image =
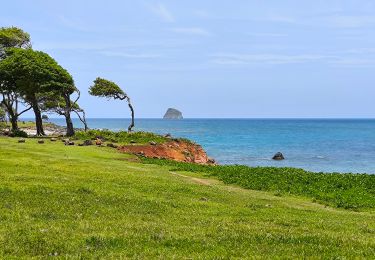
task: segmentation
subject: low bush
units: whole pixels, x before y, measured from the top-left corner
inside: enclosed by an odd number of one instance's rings
[[[144,163],[148,163],[171,166],[174,171],[184,171],[205,173],[210,176],[214,176],[225,183],[237,185],[247,189],[276,192],[279,196],[283,194],[300,195],[311,198],[315,201],[325,204],[340,208],[350,209],[369,208],[375,208],[375,175],[364,174],[338,173],[319,173],[309,172],[302,169],[292,168],[264,167],[252,167],[236,165],[211,166],[177,162],[165,160],[142,158]]]
[[[128,144],[132,142],[139,144],[145,144],[151,142],[151,141],[159,143],[165,143],[168,139],[162,136],[153,133],[145,132],[130,132],[123,131],[115,132],[108,130],[90,130],[85,132],[81,131],[76,132],[74,138],[81,140],[89,140],[99,138],[105,141],[113,142],[118,143]]]
[[[10,132],[9,136],[12,137],[18,137],[27,138],[28,136],[28,135],[25,131],[18,129],[19,130],[14,130]]]

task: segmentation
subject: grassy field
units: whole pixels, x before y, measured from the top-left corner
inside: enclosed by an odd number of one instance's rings
[[[31,121],[18,121],[18,126],[20,129],[31,128],[35,128],[35,122]],[[11,127],[10,123],[0,122],[0,128]],[[48,126],[54,126],[54,124],[49,122],[45,122],[44,120],[43,124],[45,127]]]
[[[23,144],[17,143],[17,139],[0,137],[0,257],[17,259],[30,257],[41,258],[55,257],[60,258],[178,258],[213,258],[246,257],[285,258],[308,257],[331,258],[373,258],[375,254],[375,211],[370,209],[360,212],[334,208],[315,203],[311,199],[289,195],[278,196],[275,192],[255,191],[225,184],[213,177],[207,178],[207,173],[178,171],[173,171],[171,166],[144,164],[137,162],[137,158],[119,153],[114,149],[103,147],[88,147],[64,146],[62,142],[38,144],[36,139],[29,139]]]
[[[171,166],[173,171],[186,171],[200,173],[204,173],[210,177],[216,177],[227,184],[235,184],[247,189],[266,191],[272,191],[276,196],[291,195],[299,195],[311,198],[315,202],[317,202],[334,207],[355,210],[375,209],[375,175],[362,174],[320,173],[309,172],[302,169],[292,168],[266,167],[251,167],[240,165],[229,165],[219,166],[202,165],[155,159],[143,158],[142,161],[146,163]]]

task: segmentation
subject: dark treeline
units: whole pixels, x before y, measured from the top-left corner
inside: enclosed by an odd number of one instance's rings
[[[73,77],[50,56],[43,52],[32,49],[30,35],[19,28],[15,27],[2,27],[0,30],[0,119],[3,120],[8,117],[11,124],[12,131],[18,131],[18,120],[21,115],[30,110],[34,111],[35,119],[35,125],[38,136],[45,135],[43,126],[42,113],[54,113],[65,117],[66,125],[66,136],[73,136],[75,132],[71,117],[71,113],[75,113],[84,125],[86,130],[88,129],[86,121],[85,111],[79,106],[80,92],[74,83]],[[132,120],[128,130],[131,131],[134,124],[134,111],[129,98],[122,89],[114,83],[110,81],[98,78],[90,89],[90,94],[95,96],[104,97],[128,101],[128,105],[131,110]]]

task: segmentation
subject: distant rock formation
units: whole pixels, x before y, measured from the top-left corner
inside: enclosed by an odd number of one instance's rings
[[[166,119],[183,119],[182,113],[178,110],[173,108],[169,108],[165,114],[163,118]]]

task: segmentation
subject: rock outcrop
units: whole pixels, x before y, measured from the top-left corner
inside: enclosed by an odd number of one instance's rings
[[[166,159],[178,161],[183,162],[188,162],[200,164],[215,164],[215,160],[209,158],[204,150],[200,145],[193,143],[177,139],[164,143],[160,144],[136,145],[128,145],[119,147],[118,150],[127,153],[131,153],[140,156],[151,158]]]
[[[275,154],[272,159],[275,160],[284,160],[285,159],[282,153],[280,152],[279,152]]]
[[[165,114],[163,118],[166,119],[183,119],[183,117],[182,113],[178,110],[173,108],[169,108]]]

